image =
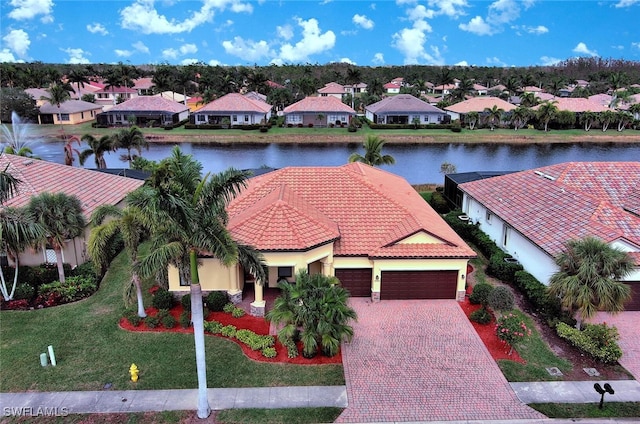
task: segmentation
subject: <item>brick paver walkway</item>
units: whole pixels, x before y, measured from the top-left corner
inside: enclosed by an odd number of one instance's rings
[[[364,298],[350,300],[358,315],[358,322],[354,324],[355,336],[352,342],[344,345],[343,359],[349,405],[335,422],[369,422],[447,420],[540,419],[542,415],[520,402],[457,303],[453,300],[383,301],[375,304]]]
[[[613,315],[603,312],[599,312],[593,322],[606,322],[607,324],[616,326],[619,332],[620,336],[619,344],[624,354],[618,362],[631,373],[636,380],[640,380],[640,327],[637,326],[640,319],[640,311],[629,311]]]

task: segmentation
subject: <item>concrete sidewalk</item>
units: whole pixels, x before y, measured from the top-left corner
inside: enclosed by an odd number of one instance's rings
[[[526,382],[514,382],[510,384],[519,399],[524,403],[599,403],[601,395],[596,392],[593,385],[598,382],[602,387],[606,383],[610,384],[615,393],[613,395],[609,394],[605,394],[605,402],[640,402],[640,383],[636,380],[616,380],[606,381],[601,381]]]
[[[109,413],[181,410],[197,410],[197,389],[187,389],[185,390],[138,390],[116,391],[111,390],[95,391],[0,393],[0,409],[3,415],[59,415],[93,413]],[[208,389],[209,406],[214,410],[245,408],[266,408],[343,407],[347,406],[346,386],[301,386],[297,387],[284,387]]]

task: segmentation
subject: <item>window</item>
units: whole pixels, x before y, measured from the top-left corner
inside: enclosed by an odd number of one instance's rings
[[[84,112],[81,112],[81,119],[84,119]]]
[[[233,122],[237,122],[238,120],[238,119],[237,115],[233,115]]]
[[[485,220],[487,223],[491,223],[492,215],[488,210],[486,213]]]
[[[249,121],[249,115],[244,115],[244,121],[247,122]]]
[[[288,115],[287,118],[287,122],[290,123],[301,123],[302,121],[302,116],[298,114],[294,114],[292,115]]]
[[[205,115],[197,115],[197,121],[200,122],[205,122],[206,118]]]
[[[509,226],[505,225],[503,228],[503,246],[507,246],[510,236],[511,229]]]
[[[69,121],[70,119],[70,115],[64,113],[59,115],[59,119],[62,121]]]
[[[115,117],[116,121],[121,121],[122,117],[122,115],[118,114],[117,113]]]
[[[293,267],[278,267],[278,279],[285,278],[289,278],[293,276]]]

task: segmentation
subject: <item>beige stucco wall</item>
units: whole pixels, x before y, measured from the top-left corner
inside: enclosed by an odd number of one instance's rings
[[[198,270],[198,274],[201,286],[203,291],[213,291],[217,290],[232,291],[242,290],[244,282],[238,266],[224,266],[219,260],[212,258],[201,258]],[[170,266],[168,270],[169,286],[169,291],[183,291],[188,290],[188,285],[181,286],[178,271],[176,267]]]

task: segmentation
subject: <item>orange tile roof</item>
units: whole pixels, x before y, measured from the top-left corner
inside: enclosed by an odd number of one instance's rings
[[[445,110],[463,114],[471,112],[483,112],[485,108],[491,108],[495,105],[506,112],[516,109],[516,106],[497,97],[487,96],[480,96],[478,97],[474,97],[464,101],[457,103],[445,108]]]
[[[339,112],[353,114],[357,113],[352,108],[345,104],[338,98],[331,96],[326,96],[324,97],[307,97],[291,105],[287,106],[284,110],[284,114],[295,113],[316,113],[320,112],[324,113]]]
[[[303,250],[335,240],[333,255],[402,258],[433,257],[464,258],[476,256],[462,240],[404,179],[388,172],[359,163],[353,163],[336,167],[289,167],[251,178],[248,187],[229,204],[229,230],[241,242],[251,244],[261,250]],[[442,243],[424,243],[398,244],[397,242],[419,232],[425,232]]]
[[[8,172],[21,181],[16,195],[5,202],[2,206],[24,207],[32,196],[45,192],[57,193],[61,192],[78,197],[82,204],[85,217],[88,218],[98,206],[105,204],[114,205],[122,201],[126,194],[141,186],[143,181],[50,162],[42,160],[36,160],[14,155],[2,154],[0,158],[0,168],[8,167]]]
[[[345,92],[345,87],[342,85],[335,82],[332,82],[325,84],[325,86],[317,90],[319,92],[317,93],[330,94],[344,94]]]
[[[640,248],[640,169],[640,162],[569,162],[462,184],[459,187],[549,254],[555,256],[562,251],[565,242],[571,239],[578,239],[589,235],[598,237],[608,243],[620,239],[624,239]],[[640,253],[635,253],[636,258],[640,259]]]
[[[181,103],[159,96],[138,96],[125,101],[110,108],[108,112],[124,112],[122,113],[133,111],[162,111],[178,113],[188,110],[188,107]]]
[[[237,93],[229,93],[209,103],[197,111],[200,112],[236,112],[240,113],[244,112],[265,113],[269,112],[272,106],[269,104],[247,96]]]
[[[560,111],[583,112],[589,111],[594,112],[603,112],[611,109],[605,106],[600,103],[584,98],[568,98],[556,97],[551,100]],[[541,106],[539,104],[531,109],[536,110]]]

